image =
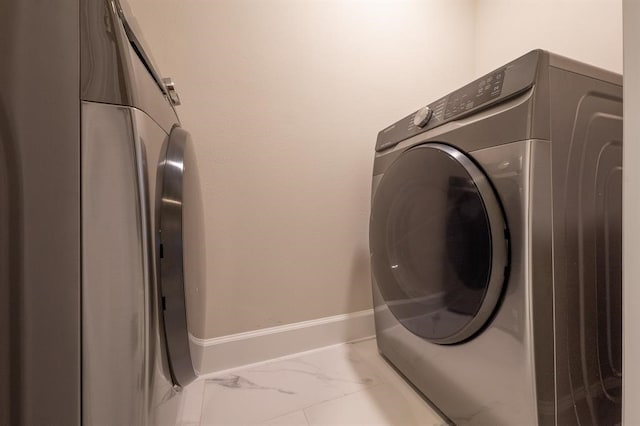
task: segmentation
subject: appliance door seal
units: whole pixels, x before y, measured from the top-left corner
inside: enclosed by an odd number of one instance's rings
[[[373,273],[381,294],[390,310],[403,325],[413,333],[434,343],[445,344],[461,343],[471,338],[484,328],[499,303],[508,274],[509,256],[509,235],[504,213],[495,191],[486,175],[472,159],[452,146],[439,143],[427,143],[410,149],[401,154],[383,175],[373,200],[370,228],[370,241]]]
[[[189,344],[189,335],[187,323],[187,307],[189,299],[193,301],[205,288],[205,265],[204,222],[200,186],[194,149],[189,133],[176,125],[172,130],[162,152],[158,172],[156,238],[158,262],[158,292],[161,296],[161,308],[164,327],[164,334],[173,384],[183,387],[198,377],[192,362]]]

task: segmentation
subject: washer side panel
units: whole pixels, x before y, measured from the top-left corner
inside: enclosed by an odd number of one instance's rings
[[[79,0],[40,1],[36,0],[14,1],[0,1],[0,49],[2,60],[0,76],[3,85],[0,95],[0,153],[11,165],[6,176],[11,206],[0,205],[0,209],[9,214],[11,234],[0,233],[0,239],[10,238],[9,257],[0,262],[0,268],[8,260],[12,270],[0,273],[0,295],[9,297],[8,303],[0,303],[0,321],[8,321],[8,334],[0,331],[0,412],[0,423],[16,425],[36,425],[49,424],[76,425],[80,423],[80,173],[79,38]]]
[[[146,424],[148,393],[148,380],[146,336],[148,288],[145,284],[147,266],[143,250],[143,226],[140,205],[134,128],[131,108],[84,102],[83,107],[82,191],[83,301],[83,364],[82,368],[83,398],[83,424]]]
[[[554,324],[553,285],[552,221],[551,148],[549,141],[536,140],[531,143],[530,181],[528,225],[529,243],[529,277],[531,297],[533,348],[536,387],[538,419],[539,425],[553,425],[556,421],[555,392]]]
[[[551,96],[554,262],[554,284],[555,290],[557,402],[559,424],[616,424],[621,418],[621,319],[621,178],[622,156],[622,86],[591,78],[551,66],[549,70]]]

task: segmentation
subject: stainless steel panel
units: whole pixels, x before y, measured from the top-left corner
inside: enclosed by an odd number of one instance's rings
[[[551,68],[549,73],[551,89],[555,96],[551,98],[553,178],[554,234],[554,282],[555,292],[557,403],[559,424],[615,424],[621,421],[621,294],[621,179],[622,153],[622,87],[559,69]]]
[[[36,0],[0,1],[0,55],[2,62],[0,69],[0,156],[0,211],[0,258],[0,294],[4,299],[0,304],[0,390],[0,423],[15,425],[80,424],[80,214],[79,67],[79,0],[45,2]]]
[[[389,165],[404,151],[418,144],[429,142],[437,142],[449,144],[464,152],[473,151],[509,143],[533,138],[529,124],[533,100],[535,96],[535,90],[531,89],[519,96],[467,117],[445,124],[401,142],[392,149],[382,152],[376,152],[373,172],[374,176],[384,172]]]
[[[158,296],[155,290],[155,253],[152,233],[154,216],[150,202],[150,190],[155,187],[155,174],[161,147],[167,137],[166,133],[144,113],[131,108],[84,102],[83,107],[82,197],[83,255],[83,421],[87,424],[157,424],[159,420],[170,423],[175,422],[178,398],[169,380],[161,342],[161,332],[158,314]]]
[[[150,302],[149,328],[147,329],[149,346],[148,352],[150,379],[149,425],[158,426],[175,424],[182,395],[179,388],[174,386],[171,378],[167,352],[164,339],[165,334],[161,311],[161,303],[157,285],[158,263],[158,242],[155,235],[157,215],[155,197],[157,192],[160,164],[163,160],[163,147],[168,141],[168,134],[145,113],[136,109],[132,109],[139,158],[138,165],[140,171],[139,178],[143,189],[141,199],[145,213],[147,241],[144,248],[148,253],[148,265],[150,269],[148,287]]]
[[[531,143],[531,160],[529,164],[529,208],[527,223],[527,232],[529,236],[529,270],[531,317],[531,330],[533,341],[533,352],[538,421],[539,425],[556,425],[555,389],[554,328],[554,298],[553,275],[553,223],[552,218],[551,147],[549,142],[536,140]]]
[[[149,310],[149,272],[147,255],[144,251],[145,237],[139,179],[132,112],[129,108],[88,103],[83,103],[82,152],[83,306],[83,423],[88,424],[146,424],[148,404],[148,352],[146,330],[150,323]]]
[[[443,346],[430,343],[413,335],[395,319],[382,300],[376,284],[374,286],[374,304],[377,336],[380,349],[429,399],[457,424],[536,424],[537,422],[533,335],[531,324],[532,312],[531,271],[530,267],[531,243],[528,233],[532,212],[536,208],[531,203],[529,187],[532,141],[524,141],[472,152],[471,156],[479,163],[493,184],[505,210],[506,219],[511,235],[511,270],[501,305],[485,330],[476,337],[461,345]]]
[[[162,307],[169,364],[174,383],[182,387],[190,383],[197,377],[190,352],[187,319],[187,303],[190,295],[192,300],[202,294],[206,285],[205,274],[204,219],[198,172],[194,149],[189,133],[179,127],[175,127],[171,132],[159,163],[158,174],[159,178],[156,198],[157,216],[157,236],[160,245],[159,270],[158,280],[162,299]]]
[[[152,64],[145,64],[130,42],[122,20],[118,11],[120,7],[118,0],[94,0],[80,2],[82,18],[80,23],[81,41],[81,100],[88,101],[124,105],[134,107],[148,113],[167,133],[178,119],[168,97],[155,79],[156,70],[151,69]]]
[[[549,66],[554,67],[600,80],[620,86],[622,85],[622,77],[621,75],[608,70],[585,64],[575,60],[553,53],[548,53],[549,57]]]

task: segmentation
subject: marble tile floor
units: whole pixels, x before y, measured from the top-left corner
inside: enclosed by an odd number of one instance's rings
[[[178,426],[215,425],[440,425],[446,424],[399,374],[378,354],[375,339],[333,346],[200,377],[197,381],[185,388]]]

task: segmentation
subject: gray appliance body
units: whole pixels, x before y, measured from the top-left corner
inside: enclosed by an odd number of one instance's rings
[[[0,206],[2,285],[0,364],[3,379],[0,388],[0,424],[132,424],[141,425],[176,424],[182,388],[197,376],[189,354],[186,301],[203,283],[203,215],[194,149],[174,110],[175,98],[158,73],[131,19],[118,0],[42,2],[28,0],[2,3],[3,16],[13,16],[13,23],[0,29],[2,51],[9,60],[0,73],[10,89],[3,93],[0,106],[1,154]]]
[[[621,292],[622,82],[621,76],[543,51],[533,51],[431,104],[432,117],[425,127],[421,110],[379,132],[374,163],[370,236],[376,333],[380,352],[449,419],[456,424],[609,424],[621,422],[622,347]]]

